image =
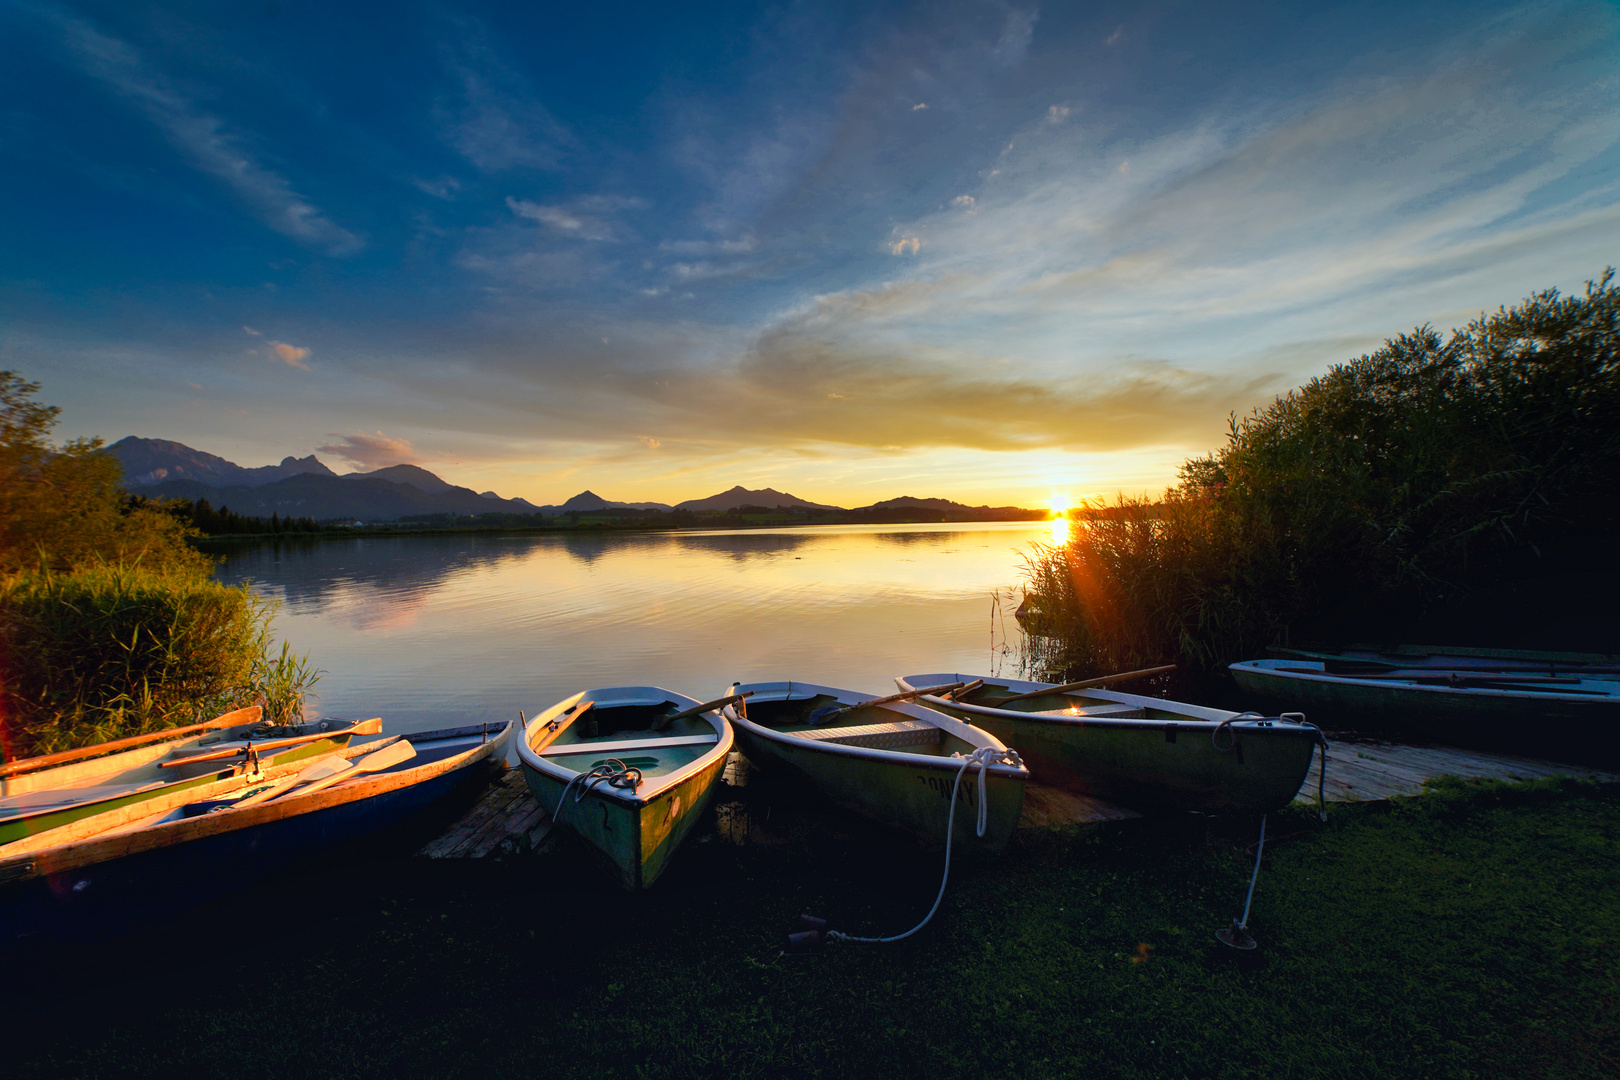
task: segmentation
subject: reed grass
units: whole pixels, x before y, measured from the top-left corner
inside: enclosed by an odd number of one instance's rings
[[[1389,341],[1379,351],[1335,367],[1242,420],[1233,416],[1224,448],[1183,464],[1177,483],[1159,501],[1127,499],[1077,513],[1068,543],[1041,548],[1028,560],[1025,659],[1031,670],[1068,678],[1172,660],[1207,675],[1276,644],[1409,625],[1463,599],[1502,587],[1570,534],[1620,538],[1620,300],[1610,271],[1575,298],[1546,291],[1443,337],[1427,326]]]
[[[163,573],[123,564],[98,563],[65,573],[44,568],[0,581],[0,708],[0,732],[7,758],[31,756],[202,720],[235,708],[259,703],[270,721],[287,724],[301,718],[304,695],[320,674],[283,642],[279,655],[270,651],[274,604],[244,588],[226,586],[188,571]]]

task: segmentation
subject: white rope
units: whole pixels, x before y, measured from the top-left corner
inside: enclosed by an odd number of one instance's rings
[[[565,785],[552,818],[554,822],[558,821],[569,792],[577,784],[581,785],[574,795],[574,803],[580,802],[597,783],[607,782],[610,786],[635,788],[642,780],[641,770],[626,765],[618,759],[610,759],[584,773],[577,773]]]
[[[1237,925],[1237,929],[1246,930],[1253,893],[1261,864],[1265,839],[1266,824],[1267,816],[1263,813],[1255,865],[1245,902],[1245,906],[1241,920]]]
[[[986,784],[986,768],[992,764],[1007,764],[1021,768],[1023,764],[1016,751],[986,747],[975,750],[970,756],[952,755],[963,759],[956,776],[949,805],[944,868],[940,889],[932,906],[922,921],[904,933],[886,937],[863,937],[830,930],[826,932],[826,937],[833,940],[869,943],[886,943],[902,940],[920,931],[933,917],[942,901],[948,880],[954,829],[954,812],[961,780],[969,766],[978,766],[978,811],[976,823],[976,836],[983,837],[987,829],[988,819]]]

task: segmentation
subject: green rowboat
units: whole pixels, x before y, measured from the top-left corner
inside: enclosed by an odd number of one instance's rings
[[[963,775],[964,759],[981,750],[998,757],[1008,749],[992,735],[935,711],[905,702],[864,705],[873,696],[811,683],[775,682],[738,685],[731,693],[752,693],[743,705],[726,707],[741,750],[752,764],[793,774],[844,807],[943,847],[955,790],[954,849],[1001,851],[1017,826],[1029,772],[1024,766],[1003,761],[984,767],[982,789],[979,768],[971,765]],[[983,834],[977,836],[981,793],[984,805]]]
[[[987,677],[959,700],[928,694],[917,700],[988,731],[1023,755],[1036,779],[1143,812],[1178,810],[1268,812],[1293,800],[1306,777],[1321,736],[1316,727],[1282,717],[1267,718],[1119,692],[1092,688],[1007,700],[1053,684]],[[901,690],[979,681],[975,675],[933,673],[896,678]]]
[[[651,886],[665,869],[684,838],[703,815],[733,744],[732,728],[715,709],[691,712],[700,702],[660,688],[628,686],[587,690],[565,699],[531,719],[518,742],[519,763],[532,794],[555,822],[569,827],[604,858],[621,885],[631,891]]]

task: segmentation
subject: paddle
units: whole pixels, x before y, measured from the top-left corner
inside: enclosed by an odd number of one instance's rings
[[[650,730],[663,730],[676,720],[723,707],[730,704],[741,701],[753,695],[755,691],[748,691],[739,694],[735,694],[691,707],[655,721],[650,726]]]
[[[1045,695],[1066,693],[1070,691],[1148,676],[1174,670],[1177,665],[1171,664],[1151,668],[1115,674],[1027,692],[1001,699],[993,703],[996,708],[1012,702]]]
[[[979,688],[986,682],[983,678],[979,678],[955,690],[948,691],[945,696],[947,700],[956,701],[961,701],[966,695]]]
[[[352,727],[259,742],[254,749],[261,753],[284,748],[302,743],[338,737],[345,735],[363,735],[376,734],[381,731],[381,718],[374,718],[356,724]],[[168,768],[223,759],[246,753],[246,747],[238,747],[230,749],[187,756],[159,762],[158,768]]]
[[[921,696],[932,695],[961,688],[966,684],[959,681],[931,687],[921,688],[843,706],[824,706],[811,712],[808,719],[812,722],[818,723],[858,708],[875,706],[909,700]]]
[[[278,784],[231,804],[232,808],[245,807],[269,800],[301,784],[309,784],[299,794],[306,794],[323,789],[349,777],[386,769],[415,757],[417,752],[408,740],[400,739],[386,747],[354,760],[340,759],[322,761],[296,774],[289,782]]]

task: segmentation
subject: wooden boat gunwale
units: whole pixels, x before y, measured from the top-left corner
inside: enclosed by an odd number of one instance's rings
[[[726,706],[727,719],[758,737],[796,747],[811,746],[837,755],[881,761],[906,766],[923,766],[955,773],[961,768],[962,759],[948,756],[929,755],[803,738],[800,733],[778,731],[740,716],[733,706]],[[929,723],[977,749],[1008,749],[994,735],[938,711],[908,702],[891,702],[872,707]],[[805,700],[824,695],[830,696],[843,705],[862,705],[869,696],[844,689],[794,680],[782,682],[734,683],[731,692],[736,694],[741,689],[754,690],[762,702],[779,689],[785,691],[784,701],[796,700],[795,693],[803,690]],[[1027,770],[1003,763],[988,766],[989,772],[1015,776],[1027,776]]]
[[[141,829],[102,836],[139,817],[241,789],[243,781],[235,777],[164,796],[162,803],[130,806],[26,838],[0,850],[0,882],[8,885],[37,877],[58,874],[123,857],[331,809],[420,784],[502,753],[515,725],[509,721],[496,727],[486,724],[389,737],[333,751],[333,755],[354,759],[408,738],[415,746],[485,735],[482,742],[463,751],[420,765],[360,776],[303,795],[293,791],[270,801],[148,826]],[[278,778],[305,768],[310,762],[303,760],[275,767],[248,783]]]
[[[1276,716],[1263,716],[1097,688],[1088,688],[1061,695],[1067,697],[1096,699],[1175,715],[1175,719],[1146,717],[1142,718],[1077,715],[1058,712],[1003,709],[929,695],[920,699],[938,707],[1008,719],[1103,728],[1140,729],[1159,732],[1172,722],[1179,730],[1212,732],[1221,725],[1242,730],[1253,728],[1287,731],[1296,726],[1316,739],[1315,731]],[[993,684],[1022,692],[1041,689],[1046,683],[996,677]],[[932,673],[894,677],[901,689],[910,689],[914,680],[919,685],[930,685],[929,680],[940,677]],[[961,680],[981,677],[956,675]]]
[[[318,723],[345,725],[288,738],[273,738],[255,743],[247,735],[259,722],[260,708],[256,706],[217,717],[177,740],[148,740],[144,745],[105,755],[15,773],[0,780],[0,853],[28,837],[113,809],[112,803],[144,804],[169,792],[193,789],[215,781],[244,776],[250,763],[245,752],[250,742],[262,756],[263,765],[309,760],[347,745],[356,736],[380,733],[381,719],[309,721],[304,727]],[[204,757],[223,747],[233,755],[210,760],[189,761],[191,750]],[[65,797],[51,803],[40,799],[30,806],[26,796],[59,792]],[[99,784],[88,781],[126,777],[122,784]],[[323,750],[321,744],[329,740],[343,744]],[[64,822],[49,825],[41,819],[64,818]],[[85,792],[84,798],[71,797],[74,791]],[[42,757],[15,763],[40,762]]]

